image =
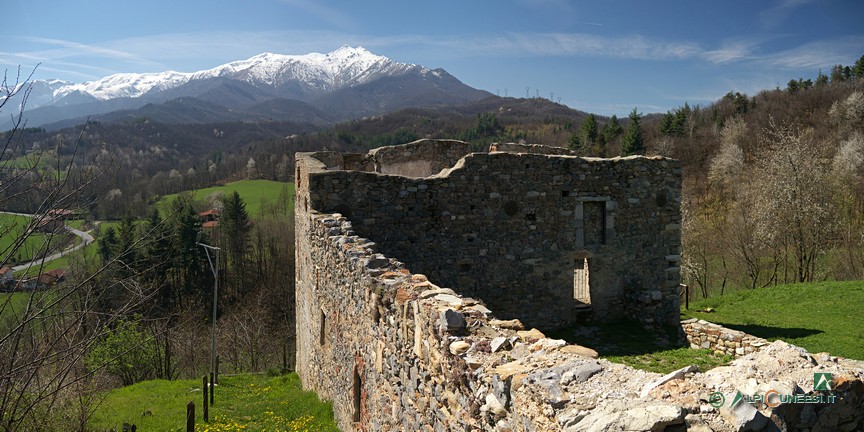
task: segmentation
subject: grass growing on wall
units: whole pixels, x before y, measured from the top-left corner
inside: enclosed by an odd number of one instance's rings
[[[185,431],[186,417],[186,406],[189,401],[195,401],[196,431],[218,432],[233,431],[338,431],[333,416],[331,403],[321,403],[314,392],[302,391],[298,376],[293,374],[271,377],[264,375],[241,375],[220,377],[220,384],[216,387],[215,404],[209,409],[210,423],[204,423],[202,417],[202,380],[152,380],[113,390],[107,395],[90,420],[89,427],[93,430],[122,430],[123,423],[135,424],[138,431]]]

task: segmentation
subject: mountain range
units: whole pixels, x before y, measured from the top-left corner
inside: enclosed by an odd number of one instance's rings
[[[490,93],[467,86],[444,70],[398,62],[359,47],[344,46],[327,54],[288,55],[267,53],[202,71],[187,73],[170,71],[157,73],[117,74],[94,81],[75,83],[58,80],[32,80],[26,103],[25,117],[28,127],[61,128],[80,123],[87,119],[111,122],[142,118],[168,123],[203,123],[233,121],[289,121],[321,125],[413,107],[458,105],[490,97]],[[20,92],[17,100],[10,100],[6,107],[19,105],[24,92]],[[0,124],[3,130],[12,126],[6,117]]]

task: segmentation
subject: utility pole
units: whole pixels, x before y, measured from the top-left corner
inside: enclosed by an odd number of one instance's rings
[[[216,329],[217,309],[218,287],[218,267],[219,263],[218,258],[218,254],[220,248],[198,242],[195,243],[204,248],[212,272],[214,277],[214,284],[212,318],[211,343],[210,354],[210,372],[211,374],[215,373],[216,365],[215,366],[216,356]],[[214,256],[216,259],[216,265],[213,264],[213,258],[211,258],[210,251],[213,251]]]

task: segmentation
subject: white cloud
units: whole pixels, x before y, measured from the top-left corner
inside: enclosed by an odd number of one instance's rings
[[[63,57],[67,57],[85,55],[91,55],[122,60],[134,60],[137,58],[128,52],[117,50],[65,40],[33,37],[27,37],[26,39],[33,43],[51,46],[57,48],[49,48],[48,52],[52,53],[55,57],[59,56]]]
[[[457,56],[478,56],[533,57],[551,56],[556,57],[597,57],[654,60],[681,59],[696,56],[700,51],[698,44],[687,42],[671,42],[646,38],[638,35],[612,38],[580,33],[525,33],[511,32],[493,36],[457,36],[425,40],[420,43],[446,48]]]
[[[837,64],[852,64],[861,53],[861,48],[864,44],[864,36],[851,36],[838,39],[812,42],[790,49],[764,56],[764,61],[773,66],[794,69],[809,69],[814,70],[818,68],[826,69]]]
[[[720,48],[703,52],[702,57],[711,62],[717,64],[724,64],[753,58],[753,50],[760,42],[756,40],[738,39],[723,43]]]

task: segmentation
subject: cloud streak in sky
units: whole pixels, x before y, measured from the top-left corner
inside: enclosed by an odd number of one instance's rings
[[[827,68],[837,64],[847,64],[859,54],[864,43],[864,36],[850,36],[834,40],[812,42],[790,49],[764,56],[762,60],[773,66],[794,69],[802,68],[806,69]]]

